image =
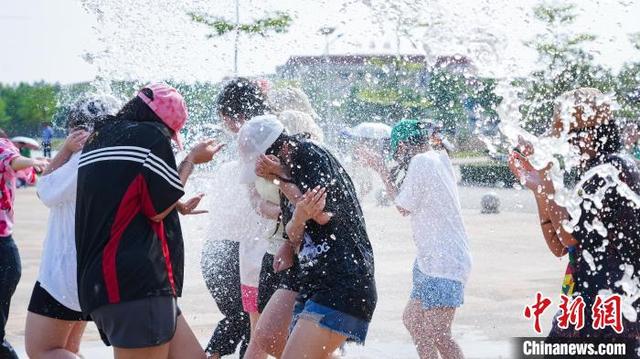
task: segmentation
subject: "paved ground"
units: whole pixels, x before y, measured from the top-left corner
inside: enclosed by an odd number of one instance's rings
[[[521,316],[524,306],[531,302],[537,290],[557,299],[566,261],[557,259],[549,253],[543,241],[537,222],[533,200],[528,193],[509,189],[501,190],[461,187],[460,191],[465,222],[470,237],[474,264],[472,274],[466,289],[465,305],[457,312],[453,331],[468,358],[489,358],[510,357],[510,338],[517,336],[532,336],[532,325]],[[408,220],[400,216],[391,208],[377,207],[371,197],[364,201],[365,214],[376,257],[376,272],[379,294],[379,303],[371,327],[366,347],[348,347],[347,358],[417,358],[409,337],[401,322],[401,314],[408,297],[411,283],[411,267],[415,254]],[[32,287],[36,279],[47,210],[39,203],[33,189],[18,191],[16,204],[17,222],[15,236],[23,259],[23,276],[15,296],[7,331],[9,340],[22,351],[26,309]],[[185,219],[187,244],[185,290],[180,305],[189,322],[203,342],[207,340],[220,316],[204,285],[199,268],[200,250],[204,232],[206,217]],[[110,351],[103,348],[98,339],[95,329],[90,324],[82,350],[87,358],[108,358]],[[480,215],[480,197],[489,191],[497,193],[502,202],[503,213],[495,215]],[[548,330],[551,312],[543,318],[544,330]]]

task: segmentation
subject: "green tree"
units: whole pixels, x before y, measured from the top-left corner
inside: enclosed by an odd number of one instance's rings
[[[563,92],[579,87],[587,86],[597,88],[604,92],[613,91],[615,84],[615,79],[610,70],[599,65],[594,64],[592,55],[584,50],[584,46],[595,40],[596,36],[586,33],[571,34],[569,28],[576,20],[576,8],[574,4],[543,4],[533,8],[536,19],[545,25],[546,31],[525,44],[537,51],[540,62],[544,64],[543,68],[532,73],[526,78],[514,80],[513,84],[519,89],[519,96],[523,103],[520,110],[524,120],[525,128],[537,134],[543,132],[550,124],[553,113],[554,99]]]

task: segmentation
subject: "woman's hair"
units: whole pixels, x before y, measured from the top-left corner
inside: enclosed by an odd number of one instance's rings
[[[161,120],[141,98],[136,95],[135,97],[125,104],[119,112],[115,115],[115,119],[119,121],[144,122],[162,122]],[[150,100],[154,99],[153,91],[149,89],[145,88],[141,90]]]
[[[260,88],[255,82],[245,78],[239,77],[229,82],[224,86],[217,99],[217,109],[222,115],[237,119],[242,115],[246,121],[253,117],[265,114],[268,110],[265,96]]]
[[[287,134],[285,130],[274,142],[265,152],[265,154],[278,156],[279,152],[286,143],[292,144],[294,149],[298,147],[299,143],[306,140],[310,138],[310,135],[307,133],[300,133],[292,135]]]
[[[0,138],[8,138],[8,136],[6,132],[2,129],[0,129]]]
[[[268,100],[269,106],[273,111],[277,113],[289,110],[296,110],[305,113],[310,116],[315,120],[317,120],[318,116],[311,104],[308,96],[300,89],[292,87],[286,87],[286,88],[271,90],[268,95]]]
[[[284,126],[288,133],[292,134],[305,133],[309,134],[310,138],[319,142],[323,142],[324,138],[324,133],[311,116],[303,112],[292,110],[286,110],[278,113],[278,119]]]

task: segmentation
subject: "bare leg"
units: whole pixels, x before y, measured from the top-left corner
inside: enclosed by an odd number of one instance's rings
[[[161,345],[152,347],[133,349],[129,349],[114,347],[114,358],[117,359],[151,359],[149,358],[158,359],[167,359],[169,352],[169,342]]]
[[[282,359],[328,359],[332,354],[341,344],[345,342],[346,337],[321,327],[316,323],[307,319],[299,318],[297,323],[286,344],[282,357]]]
[[[291,322],[293,310],[298,293],[296,292],[284,289],[278,289],[272,296],[260,317],[255,331],[255,335],[252,335],[252,341],[259,345],[262,350],[277,358],[281,357],[284,350],[289,332],[289,327]]]
[[[455,308],[452,308],[437,308],[425,311],[424,316],[425,323],[431,323],[434,325],[427,326],[430,335],[434,338],[435,344],[442,358],[463,359],[464,357],[462,350],[454,339],[451,333],[451,327],[455,313]]]
[[[203,349],[191,329],[188,325],[182,314],[177,319],[176,333],[169,343],[168,352],[168,359],[205,359],[206,357]]]
[[[69,321],[59,320],[28,312],[25,331],[25,344],[28,357],[34,359],[76,359],[80,343],[80,341],[86,322]],[[70,340],[74,342],[73,346],[68,345]]]
[[[437,349],[432,338],[426,334],[425,325],[423,314],[424,310],[420,302],[414,299],[410,300],[405,309],[403,315],[403,322],[410,334],[413,340],[415,346],[421,359],[438,359]]]
[[[86,326],[87,322],[76,322],[76,323],[70,333],[65,346],[65,349],[73,353],[78,354],[80,350],[80,346],[82,337],[84,333]]]
[[[267,359],[268,354],[261,349],[254,339],[258,322],[260,318],[260,313],[255,312],[249,313],[251,326],[251,338],[245,354],[243,358],[246,359]]]
[[[407,305],[403,317],[404,324],[410,333],[416,346],[419,355],[421,359],[437,359],[439,351],[442,358],[460,359],[464,357],[462,351],[453,338],[451,334],[451,326],[455,312],[455,308],[436,308],[428,310],[423,309],[422,304],[416,300],[411,300]]]

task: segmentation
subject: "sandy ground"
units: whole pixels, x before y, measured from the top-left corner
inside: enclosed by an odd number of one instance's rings
[[[540,291],[557,302],[566,261],[555,258],[547,249],[538,226],[532,197],[524,191],[460,187],[463,214],[470,239],[474,263],[471,276],[466,289],[465,304],[457,312],[453,331],[468,358],[511,358],[511,338],[517,336],[530,336],[534,335],[532,323],[522,316],[525,305],[532,304],[536,291]],[[401,323],[401,315],[410,290],[412,263],[415,255],[409,222],[390,207],[378,207],[370,196],[363,201],[368,228],[375,252],[379,303],[372,322],[366,347],[347,347],[346,358],[417,358],[409,336]],[[16,203],[17,223],[14,236],[20,249],[23,267],[22,278],[14,298],[7,330],[9,341],[24,354],[24,326],[28,301],[37,276],[40,255],[46,224],[47,210],[38,200],[33,189],[18,191]],[[186,229],[187,246],[184,295],[179,303],[187,319],[202,342],[206,343],[217,322],[221,317],[203,282],[199,265],[205,218],[186,218],[182,224]],[[102,346],[94,326],[89,324],[82,350],[87,358],[109,358],[111,351]],[[502,213],[494,215],[480,215],[480,197],[490,191],[495,192],[502,201]],[[553,312],[548,310],[542,321],[544,332],[548,330]]]

